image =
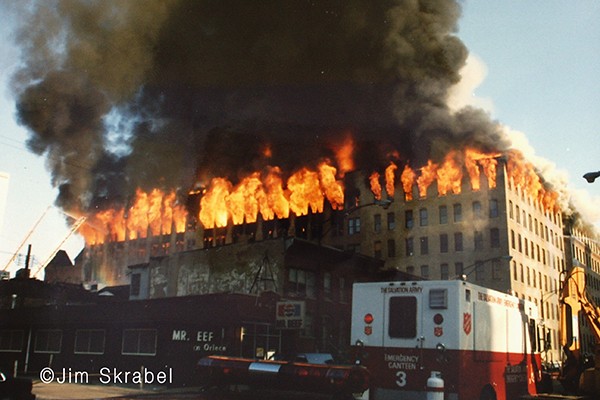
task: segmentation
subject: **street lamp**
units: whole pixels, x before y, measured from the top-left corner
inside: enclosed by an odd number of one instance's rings
[[[479,261],[476,262],[463,268],[462,274],[455,276],[454,279],[460,279],[466,281],[470,274],[477,270],[477,268],[487,262],[492,261],[512,261],[512,255],[501,255],[503,256],[498,256]],[[470,268],[474,269],[465,274],[465,271]]]
[[[600,177],[600,171],[595,171],[597,172],[589,172],[583,175],[583,177],[588,183],[592,183],[594,182],[596,178]]]

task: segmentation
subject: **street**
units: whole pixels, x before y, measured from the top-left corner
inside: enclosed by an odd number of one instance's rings
[[[105,385],[63,384],[54,383],[46,384],[36,381],[32,387],[37,400],[69,400],[104,399],[155,400],[166,399],[173,400],[186,399],[209,400],[252,400],[256,399],[273,400],[332,400],[332,395],[321,395],[286,391],[286,392],[267,390],[269,389],[252,390],[241,388],[237,390],[229,390],[194,388],[179,388],[167,389],[158,387],[141,389],[132,387],[109,386]]]

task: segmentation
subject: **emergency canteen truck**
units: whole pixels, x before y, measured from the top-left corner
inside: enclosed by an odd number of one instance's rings
[[[517,400],[521,395],[536,394],[536,385],[541,379],[541,361],[537,346],[538,309],[534,304],[511,295],[485,288],[461,280],[445,281],[426,281],[355,283],[353,288],[351,339],[357,353],[359,362],[370,371],[370,389],[363,394],[363,398],[373,400],[401,399],[406,400],[434,399],[457,400]]]

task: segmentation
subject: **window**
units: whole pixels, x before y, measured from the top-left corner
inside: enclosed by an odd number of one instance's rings
[[[348,235],[353,235],[359,233],[360,233],[360,220],[359,216],[354,218],[350,218],[348,221]]]
[[[305,314],[303,327],[302,334],[305,337],[311,337],[313,336],[314,318],[312,313],[307,310]]]
[[[34,352],[39,353],[60,353],[62,344],[62,330],[55,330],[49,329],[47,330],[41,330],[37,331],[35,339]]]
[[[410,256],[414,255],[414,241],[412,237],[408,237],[410,238],[406,238],[405,242],[406,246],[406,255],[408,256]]]
[[[420,254],[422,255],[426,255],[429,253],[428,250],[428,237],[421,237],[420,240]]]
[[[448,289],[431,289],[429,293],[429,309],[448,309]]]
[[[122,350],[122,355],[156,355],[157,339],[157,331],[154,329],[127,329],[123,331]]]
[[[523,284],[525,282],[524,277],[524,269],[523,264],[519,264],[520,268],[520,279]]]
[[[463,236],[462,232],[456,232],[454,235],[455,247],[455,251],[463,251]]]
[[[395,240],[393,239],[388,239],[387,243],[388,251],[388,257],[392,258],[395,257],[396,257],[396,253]]]
[[[133,296],[139,296],[140,294],[141,282],[141,273],[132,273],[131,278],[130,295]]]
[[[315,298],[316,296],[316,278],[315,273],[314,273],[310,271],[306,271],[305,273],[306,281],[306,287],[305,292],[307,297],[311,298]]]
[[[455,274],[456,276],[460,276],[463,274],[464,268],[463,264],[462,262],[458,262],[456,263],[455,264]]]
[[[382,257],[382,242],[378,240],[374,242],[374,258],[379,259],[383,258]]]
[[[359,253],[361,252],[360,247],[361,247],[360,244],[349,244],[346,246],[346,250],[350,253]]]
[[[407,266],[406,271],[408,274],[413,275],[414,275],[415,271],[415,270],[414,266]]]
[[[407,229],[411,229],[414,225],[413,212],[412,210],[406,210],[405,213],[405,226]]]
[[[500,246],[500,236],[499,229],[497,228],[491,228],[490,231],[490,244],[491,248],[499,248]]]
[[[474,234],[474,246],[475,250],[482,250],[483,248],[483,233],[480,231],[475,231]]]
[[[511,238],[511,246],[513,249],[517,249],[516,248],[515,234],[514,230],[511,230],[510,234]]]
[[[325,298],[331,299],[331,286],[332,280],[331,273],[327,272],[325,272],[323,276],[323,289]]]
[[[501,264],[500,260],[496,259],[497,260],[492,260],[492,278],[495,280],[501,280],[502,278],[501,268]]]
[[[441,205],[439,208],[439,223],[442,224],[447,224],[448,222],[448,215],[447,206],[445,205]]]
[[[448,235],[444,233],[445,234],[440,234],[440,252],[443,253],[447,253],[448,251]]]
[[[387,226],[388,230],[394,230],[395,228],[395,214],[392,212],[391,212],[387,214]]]
[[[415,297],[408,297],[396,296],[390,298],[389,305],[388,333],[391,338],[403,338],[407,339],[416,337],[417,329],[417,302]]]
[[[0,330],[0,352],[18,352],[22,351],[23,343],[23,330]]]
[[[462,220],[462,207],[460,203],[458,203],[453,205],[454,218],[454,222],[461,222]]]
[[[520,209],[518,205],[516,207],[516,214],[515,212],[516,218],[516,222],[519,223],[520,223]]]
[[[472,204],[473,213],[473,217],[476,218],[482,218],[482,207],[480,202],[478,201],[474,201]]]
[[[75,348],[74,350],[75,354],[103,354],[105,347],[105,330],[77,330],[75,337]]]
[[[339,280],[339,301],[343,303],[344,302],[346,302],[346,281],[344,277],[340,277]]]
[[[480,281],[484,279],[484,273],[485,275],[484,267],[483,263],[481,261],[477,261],[475,267],[475,271],[476,277],[474,278],[478,281]]]
[[[513,204],[513,202],[511,201],[509,201],[509,217],[510,219],[514,219]]]
[[[293,268],[288,269],[288,289],[291,294],[310,297],[315,297],[316,292],[315,287],[316,278],[314,272]]]
[[[423,265],[420,267],[421,271],[421,277],[425,278],[429,278],[429,266],[427,265]]]
[[[448,280],[449,278],[449,267],[447,263],[444,263],[440,265],[440,271],[441,279],[444,280]]]
[[[374,232],[376,233],[380,233],[382,228],[382,223],[381,214],[375,214],[374,217]]]
[[[419,210],[420,226],[427,226],[428,224],[428,212],[426,208],[422,208]]]
[[[499,215],[498,204],[498,200],[494,199],[491,199],[489,203],[489,217],[492,218],[497,218]]]

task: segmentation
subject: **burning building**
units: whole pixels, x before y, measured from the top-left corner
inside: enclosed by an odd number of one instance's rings
[[[293,236],[384,259],[386,266],[426,277],[451,277],[472,272],[481,283],[542,303],[555,336],[557,298],[543,294],[556,290],[558,274],[563,267],[560,214],[570,207],[557,188],[551,188],[513,146],[501,126],[481,110],[469,107],[453,111],[448,105],[449,92],[457,83],[469,52],[457,36],[460,5],[455,1],[380,1],[321,2],[157,1],[137,2],[41,2],[21,11],[22,26],[16,37],[23,52],[23,62],[13,78],[19,122],[30,130],[29,148],[46,157],[58,192],[57,204],[73,215],[86,215],[86,223],[79,231],[86,239],[85,279],[111,283],[128,282],[127,266],[145,264],[152,257]]]

